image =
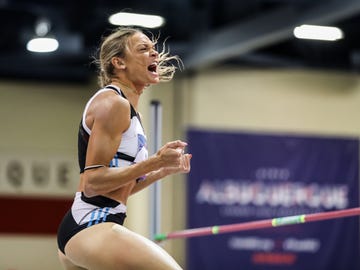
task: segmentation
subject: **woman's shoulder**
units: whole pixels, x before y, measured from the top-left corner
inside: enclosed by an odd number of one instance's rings
[[[112,115],[120,113],[122,114],[127,112],[130,113],[130,104],[128,100],[121,96],[115,93],[110,91],[106,91],[106,92],[101,93],[98,97],[97,103],[99,103],[98,106],[103,110],[101,111],[106,111]]]

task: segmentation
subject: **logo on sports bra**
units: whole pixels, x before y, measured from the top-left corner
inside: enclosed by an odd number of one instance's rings
[[[145,136],[141,134],[138,134],[138,148],[136,156],[134,162],[136,163],[147,159],[148,157],[148,152],[147,147],[146,145],[147,141]]]

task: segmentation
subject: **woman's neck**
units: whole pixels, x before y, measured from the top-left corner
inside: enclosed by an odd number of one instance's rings
[[[119,80],[120,79],[114,79],[111,81],[111,85],[112,84],[119,87],[129,101],[133,107],[137,110],[137,107],[140,96],[142,94],[143,90],[144,89],[138,89],[134,86],[132,84],[128,84]]]
[[[121,88],[126,93],[129,95],[136,95],[140,96],[143,92],[143,88],[138,87],[138,89],[134,84],[127,82],[114,78],[111,83]]]

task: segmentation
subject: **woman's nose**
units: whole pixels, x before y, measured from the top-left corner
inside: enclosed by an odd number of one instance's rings
[[[151,56],[158,56],[159,54],[157,50],[153,49],[151,52]]]

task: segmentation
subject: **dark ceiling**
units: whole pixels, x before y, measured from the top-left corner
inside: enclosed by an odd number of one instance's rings
[[[72,81],[85,81],[94,74],[94,67],[89,64],[102,36],[115,28],[107,22],[107,17],[114,12],[123,11],[162,15],[166,20],[166,26],[152,31],[161,34],[161,38],[169,37],[167,42],[172,53],[180,55],[187,71],[194,71],[212,66],[231,65],[242,67],[289,67],[333,69],[352,72],[360,70],[360,0],[157,0],[152,1],[142,0],[118,0],[114,1],[86,0],[61,1],[57,0],[0,0],[0,78]],[[51,32],[59,39],[60,45],[59,50],[54,53],[36,54],[25,51],[26,42],[34,33],[35,23],[41,18],[47,18],[52,24]],[[338,26],[343,30],[345,38],[335,42],[315,41],[294,39],[292,32],[294,27],[305,23],[312,24]]]

